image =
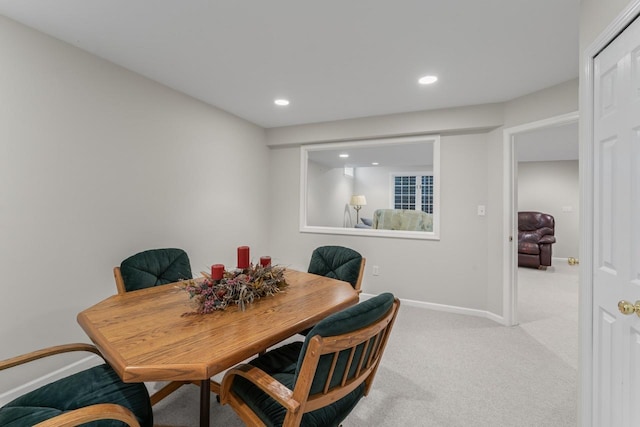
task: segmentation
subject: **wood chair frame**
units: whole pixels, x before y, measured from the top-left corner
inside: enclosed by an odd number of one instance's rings
[[[233,392],[232,384],[235,377],[239,376],[247,379],[283,406],[287,411],[282,427],[300,426],[303,414],[329,405],[344,397],[365,382],[364,396],[368,395],[395,320],[400,303],[396,297],[392,307],[384,317],[367,327],[345,334],[328,337],[314,336],[310,339],[295,387],[291,390],[260,369],[249,364],[242,364],[230,370],[225,374],[221,387],[221,404],[230,404],[238,416],[249,426],[265,426],[265,424],[240,397]],[[314,377],[321,355],[333,354],[333,362],[323,390],[317,394],[309,395]],[[350,351],[347,367],[339,385],[332,388],[329,387],[338,358],[339,353],[346,350]],[[364,343],[364,348],[371,346],[371,351],[362,351],[357,361],[354,356],[357,347]],[[354,378],[347,378],[347,374],[355,363],[356,371]]]
[[[362,256],[361,263],[359,273],[354,289],[359,293],[361,293],[361,287],[364,275],[364,271],[366,262],[366,258]]]
[[[117,291],[119,295],[125,294],[127,292],[121,272],[120,267],[116,266],[115,268],[114,266],[113,272],[116,284]]]
[[[34,427],[71,427],[98,420],[109,419],[122,421],[132,427],[140,427],[136,417],[128,408],[120,405],[109,403],[91,405],[64,413],[39,423]],[[102,357],[98,349],[93,345],[82,343],[69,344],[49,347],[12,358],[0,362],[0,371],[46,357],[69,352],[80,351],[90,352]]]

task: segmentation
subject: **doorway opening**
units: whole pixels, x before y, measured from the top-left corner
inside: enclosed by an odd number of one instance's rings
[[[504,317],[505,323],[511,326],[518,325],[536,340],[545,346],[570,366],[578,370],[579,350],[578,338],[579,334],[579,268],[577,264],[569,264],[569,258],[578,259],[580,238],[579,215],[580,205],[578,111],[540,121],[505,129],[504,134],[505,186],[504,201],[505,239],[507,243],[505,252]],[[531,258],[524,259],[519,263],[518,212],[539,212],[553,217],[555,242],[551,246],[552,257],[550,265],[537,269]]]
[[[518,311],[519,294],[518,289],[518,214],[519,210],[540,211],[553,215],[563,226],[561,230],[557,229],[556,236],[557,243],[551,246],[556,258],[577,258],[579,237],[578,210],[579,186],[570,200],[566,193],[571,184],[563,184],[564,192],[559,191],[560,180],[566,183],[572,180],[571,176],[577,172],[578,132],[578,111],[543,120],[505,129],[503,150],[505,175],[504,196],[504,239],[505,245],[504,256],[503,313],[505,324],[511,326],[519,324]],[[526,174],[526,185],[519,189],[519,165]],[[524,191],[521,204],[519,200],[519,190]],[[559,245],[559,237],[564,241]]]

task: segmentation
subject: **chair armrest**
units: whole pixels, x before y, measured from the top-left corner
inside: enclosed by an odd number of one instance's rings
[[[69,427],[76,426],[93,421],[106,419],[122,421],[132,427],[140,427],[139,423],[133,413],[128,409],[120,405],[115,404],[105,403],[92,405],[66,412],[37,424],[33,427]]]
[[[293,392],[281,383],[262,370],[252,365],[247,364],[243,364],[229,370],[224,376],[221,387],[220,402],[225,405],[228,401],[228,397],[231,392],[231,387],[235,376],[239,376],[245,378],[270,396],[292,413],[297,413],[300,407],[300,403],[293,399]]]
[[[540,239],[538,243],[541,244],[552,244],[556,242],[556,238],[553,236],[549,235],[545,235]]]
[[[69,352],[80,351],[92,352],[102,357],[102,355],[96,347],[90,344],[80,343],[75,343],[73,344],[69,344],[49,347],[47,348],[35,351],[19,356],[1,361],[0,362],[0,371],[29,362],[46,357]]]

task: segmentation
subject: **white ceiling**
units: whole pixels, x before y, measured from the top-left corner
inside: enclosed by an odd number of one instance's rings
[[[0,0],[0,14],[4,15],[266,128],[386,114],[506,101],[578,77],[578,0],[326,0],[313,2],[300,0]],[[436,74],[440,79],[434,86],[418,86],[417,79],[426,74]],[[272,102],[276,97],[287,97],[292,103],[287,107],[277,107]]]

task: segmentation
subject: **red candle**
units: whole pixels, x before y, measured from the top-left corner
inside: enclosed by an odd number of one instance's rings
[[[242,269],[248,268],[249,266],[249,247],[247,246],[241,246],[237,248],[237,268]]]
[[[260,263],[262,267],[267,267],[271,265],[271,257],[269,256],[262,256],[260,259]]]
[[[214,280],[220,280],[223,278],[224,270],[224,265],[222,264],[215,264],[211,266],[211,279]]]

